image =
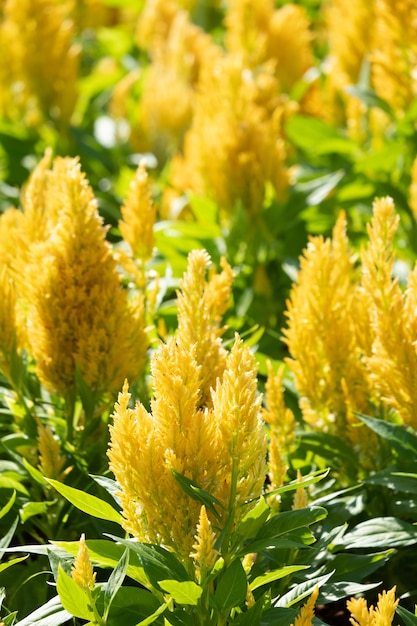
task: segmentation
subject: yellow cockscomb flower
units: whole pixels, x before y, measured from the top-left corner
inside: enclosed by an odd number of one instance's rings
[[[13,350],[17,350],[19,342],[18,324],[16,291],[6,266],[0,266],[0,299],[1,303],[0,312],[0,371],[9,377],[11,373],[10,368],[11,359]]]
[[[212,529],[211,523],[207,514],[206,508],[204,505],[201,507],[199,521],[197,525],[197,531],[195,537],[195,544],[193,544],[193,552],[191,552],[190,556],[195,562],[200,582],[204,580],[206,574],[213,566],[218,556],[218,552],[215,548],[216,534]]]
[[[286,105],[277,96],[277,89],[271,89],[271,83],[276,85],[272,67],[268,66],[252,71],[238,55],[224,55],[205,68],[200,78],[192,125],[185,138],[183,156],[178,155],[173,159],[171,179],[173,187],[180,193],[187,191],[208,196],[217,203],[222,213],[222,218],[226,220],[240,201],[250,215],[255,217],[262,209],[265,193],[265,185],[269,182],[279,198],[284,197],[288,188],[288,174],[284,161],[286,155],[282,132],[282,120]]]
[[[358,343],[353,312],[361,310],[355,302],[361,296],[354,267],[355,259],[348,245],[345,218],[343,214],[338,220],[333,231],[333,238],[325,240],[322,236],[312,237],[303,255],[297,284],[293,286],[287,305],[288,326],[284,331],[284,339],[288,346],[291,357],[288,363],[295,376],[297,388],[301,396],[301,406],[305,420],[316,427],[345,434],[353,417],[350,409],[365,411],[369,394],[365,365],[361,359],[362,347]],[[355,438],[355,430],[349,430],[349,436]]]
[[[131,184],[128,196],[121,209],[123,220],[119,221],[119,227],[125,241],[129,244],[132,257],[138,262],[139,266],[138,271],[138,282],[143,289],[146,283],[145,268],[146,263],[152,257],[155,240],[153,230],[156,218],[156,207],[152,200],[150,186],[146,167],[146,163],[143,159],[138,167],[134,178]]]
[[[79,544],[79,549],[72,568],[71,573],[73,580],[81,587],[86,590],[92,591],[95,585],[96,573],[94,573],[90,559],[87,546],[85,540],[85,535],[82,533]]]
[[[315,615],[315,611],[314,611],[319,591],[318,585],[316,586],[311,595],[309,599],[305,605],[301,607],[300,614],[296,618],[294,622],[291,626],[313,626],[313,619]]]
[[[370,372],[371,381],[385,403],[396,411],[406,425],[417,426],[416,390],[414,381],[417,364],[416,340],[417,336],[417,265],[410,274],[405,292],[400,287],[397,279],[392,278],[395,255],[393,242],[398,222],[392,198],[382,198],[375,201],[373,211],[373,218],[368,230],[369,244],[362,252],[362,283],[370,304],[370,323],[373,335],[372,351],[365,360]]]
[[[0,25],[0,46],[7,50],[8,63],[3,65],[2,74],[8,74],[8,81],[2,85],[0,92],[6,90],[10,92],[10,97],[0,98],[0,112],[3,116],[20,120],[23,114],[28,125],[35,125],[45,119],[51,119],[60,124],[67,123],[73,111],[77,96],[77,82],[80,48],[74,44],[75,30],[72,18],[73,2],[56,0],[5,0],[3,8],[3,19]]]
[[[195,345],[181,345],[178,339],[172,337],[167,344],[161,344],[151,361],[153,396],[150,413],[138,402],[134,409],[128,406],[130,396],[126,382],[115,408],[109,451],[110,467],[121,487],[121,498],[126,530],[141,540],[163,544],[185,561],[190,559],[201,514],[201,506],[183,491],[173,476],[173,471],[182,474],[219,499],[223,506],[219,513],[222,523],[230,512],[236,523],[248,510],[247,502],[261,495],[265,471],[266,442],[260,411],[260,400],[257,396],[256,369],[253,357],[238,338],[226,362],[225,372],[213,392],[212,408],[201,406],[201,365],[197,362]],[[218,538],[219,521],[212,528]]]
[[[395,594],[396,588],[395,586],[388,591],[384,591],[378,595],[378,601],[376,607],[371,606],[368,608],[365,598],[352,598],[347,601],[347,607],[352,616],[350,620],[353,626],[391,626],[395,615],[396,608],[400,600],[395,600]]]
[[[222,272],[218,274],[212,274],[206,281],[206,274],[211,262],[210,256],[204,251],[195,251],[190,253],[188,260],[188,268],[180,282],[180,290],[177,295],[178,317],[178,327],[176,333],[176,338],[181,346],[194,346],[197,363],[201,366],[200,382],[201,396],[200,404],[203,406],[211,403],[210,389],[215,385],[217,378],[222,376],[226,363],[226,352],[221,342],[221,337],[225,330],[221,323],[221,319],[229,304],[233,277],[232,270],[224,258],[221,262],[222,266]]]
[[[42,207],[34,206],[33,211],[44,212],[43,222],[45,230],[40,235],[40,240],[32,241],[21,269],[26,277],[20,286],[20,295],[27,308],[29,348],[35,359],[38,376],[47,387],[65,395],[75,389],[77,368],[91,389],[97,392],[112,391],[127,374],[134,379],[141,373],[147,345],[144,329],[143,300],[131,303],[121,285],[110,246],[106,241],[106,230],[98,213],[96,199],[76,159],[56,158],[51,170],[41,167],[43,188],[42,195]],[[28,228],[32,222],[32,211],[27,212],[28,225],[23,219],[22,238],[24,243]],[[36,205],[36,194],[30,197]]]

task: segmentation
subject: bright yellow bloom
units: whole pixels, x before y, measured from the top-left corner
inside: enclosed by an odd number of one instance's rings
[[[362,251],[362,264],[363,272],[362,283],[370,304],[370,323],[374,338],[372,352],[365,360],[370,372],[371,381],[387,405],[395,410],[404,423],[416,427],[417,423],[416,393],[414,381],[417,364],[416,340],[417,336],[417,265],[410,274],[405,292],[401,290],[397,279],[392,279],[392,272],[395,255],[393,242],[399,218],[395,213],[394,203],[391,198],[383,198],[375,201],[373,219],[368,229],[369,245]]]
[[[222,270],[220,274],[212,273],[207,281],[206,274],[211,262],[208,252],[195,250],[189,254],[187,271],[180,282],[180,290],[177,295],[178,317],[178,327],[176,333],[177,342],[182,346],[194,346],[197,363],[201,366],[200,380],[201,398],[200,402],[202,406],[207,405],[211,403],[210,389],[215,386],[217,378],[221,376],[225,368],[227,354],[221,342],[221,337],[225,330],[221,323],[221,319],[229,304],[233,277],[232,269],[223,258],[221,262]]]
[[[17,350],[19,342],[17,312],[17,304],[15,287],[5,266],[0,266],[0,300],[1,304],[0,311],[0,370],[8,377],[10,377],[10,361],[13,350]]]
[[[315,614],[314,610],[318,595],[319,591],[318,585],[316,586],[307,602],[301,609],[300,613],[295,620],[293,626],[312,626],[313,624],[312,620],[313,620]]]
[[[378,601],[376,607],[370,606],[368,610],[365,598],[352,598],[347,601],[347,607],[351,614],[350,620],[353,626],[391,626],[395,615],[396,608],[400,599],[395,600],[395,594],[396,588],[395,586],[387,592],[385,590],[380,594],[378,594]]]
[[[96,575],[93,570],[85,540],[85,536],[83,533],[80,538],[79,547],[71,572],[73,580],[81,587],[85,590],[94,590]]]
[[[331,240],[320,237],[311,237],[303,256],[297,284],[293,286],[287,306],[288,325],[283,334],[291,355],[288,363],[295,376],[297,388],[301,396],[300,404],[306,421],[318,428],[346,435],[346,430],[354,419],[351,410],[366,411],[369,393],[365,366],[361,358],[363,349],[358,343],[353,312],[362,311],[355,300],[362,297],[358,287],[354,269],[354,257],[348,245],[345,218],[342,214],[336,223]],[[348,436],[354,438],[358,435],[353,429],[348,431]]]
[[[219,511],[223,523],[230,507],[236,523],[248,510],[247,502],[261,494],[264,479],[266,444],[256,391],[256,370],[253,357],[238,339],[226,363],[226,370],[213,393],[213,408],[200,408],[200,367],[195,359],[194,346],[182,346],[173,338],[166,344],[161,344],[152,361],[153,398],[150,413],[138,402],[133,410],[128,407],[130,396],[126,382],[115,408],[114,423],[110,428],[111,440],[109,451],[110,467],[121,487],[121,498],[126,530],[141,540],[163,544],[185,560],[189,559],[201,513],[200,505],[188,497],[173,477],[172,470],[182,474],[219,499],[226,508]],[[219,530],[213,527],[217,539]]]
[[[73,111],[77,96],[76,79],[77,81],[80,49],[74,44],[75,30],[71,16],[73,9],[73,1],[47,0],[5,0],[3,10],[3,19],[0,25],[0,45],[6,52],[2,57],[8,59],[8,64],[3,63],[2,75],[8,74],[8,81],[1,86],[0,92],[4,90],[9,91],[0,100],[0,113],[5,116],[20,120],[23,114],[28,124],[36,124],[45,119],[51,119],[60,124],[67,123]]]
[[[59,441],[54,436],[49,426],[44,426],[40,421],[38,424],[38,446],[39,462],[38,466],[44,477],[61,480],[63,476],[63,467],[65,463],[65,458],[61,453]]]
[[[283,198],[288,187],[288,174],[284,163],[285,151],[282,135],[282,121],[286,106],[277,96],[277,86],[271,65],[253,71],[245,65],[240,57],[228,55],[221,58],[204,68],[196,97],[193,123],[185,138],[184,156],[175,156],[172,166],[172,183],[177,192],[191,191],[200,195],[206,195],[217,203],[224,218],[234,210],[237,202],[241,202],[250,215],[255,216],[261,211],[265,194],[265,184],[270,182],[278,197]]]
[[[397,111],[405,111],[415,99],[417,92],[417,87],[415,77],[415,70],[417,63],[417,7],[414,0],[375,0],[376,21],[373,31],[373,45],[371,54],[372,68],[372,81],[378,95],[385,100]]]
[[[295,510],[301,509],[307,507],[308,501],[306,491],[304,487],[301,487],[296,490],[293,500],[292,509]],[[301,483],[302,477],[300,470],[298,468],[297,473],[297,481]]]
[[[123,220],[119,222],[119,227],[125,241],[129,244],[133,257],[138,260],[143,264],[151,258],[153,251],[155,239],[153,232],[156,216],[156,208],[152,200],[150,187],[146,167],[146,163],[143,159],[139,165],[134,178],[131,184],[128,196],[124,204],[121,209]]]
[[[27,310],[30,349],[36,361],[37,374],[45,385],[64,395],[75,388],[77,367],[90,388],[98,392],[109,391],[116,388],[127,374],[135,380],[142,370],[147,344],[144,328],[143,298],[130,302],[120,283],[110,245],[106,241],[106,231],[97,210],[97,204],[92,191],[80,168],[78,160],[57,158],[51,170],[41,170],[43,178],[42,206],[37,205],[36,195],[30,197],[34,200],[33,212],[41,215],[45,230],[40,234],[41,240],[33,241],[27,254],[27,263],[23,268],[25,279],[20,288]],[[32,209],[28,213],[28,225],[23,224],[23,242],[32,221]]]
[[[156,10],[158,17],[151,31],[155,30],[154,34],[144,35],[143,31],[147,21],[145,17],[152,5],[154,9],[162,3],[149,3],[140,23],[141,38],[138,44],[143,46],[143,39],[147,43],[151,57],[151,62],[145,73],[142,84],[142,94],[138,109],[139,129],[134,129],[133,140],[142,151],[151,150],[162,161],[181,147],[184,135],[191,123],[194,102],[195,90],[203,65],[210,65],[220,53],[220,48],[214,44],[210,36],[192,22],[187,12],[174,3],[164,3],[164,7]]]
[[[205,575],[213,566],[218,556],[218,551],[215,549],[216,535],[212,528],[211,523],[207,514],[206,508],[203,504],[200,511],[199,523],[197,525],[197,531],[195,537],[195,542],[193,545],[193,551],[190,556],[195,562],[199,577],[201,583],[204,579]]]

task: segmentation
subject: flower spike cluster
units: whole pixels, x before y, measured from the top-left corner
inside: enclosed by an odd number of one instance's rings
[[[51,168],[47,154],[34,173],[24,195],[24,212],[18,232],[20,242],[15,271],[25,276],[25,281],[19,282],[19,295],[27,311],[28,338],[29,348],[36,361],[37,374],[45,386],[65,396],[75,388],[77,369],[89,387],[96,392],[111,391],[118,387],[127,374],[134,381],[142,371],[147,345],[144,327],[143,296],[130,300],[122,287],[110,246],[106,241],[106,230],[98,213],[97,203],[77,159],[56,158]],[[42,225],[32,230],[35,221]]]
[[[161,344],[151,360],[153,392],[150,413],[139,401],[133,409],[129,407],[130,396],[126,382],[116,405],[110,430],[111,439],[108,453],[110,466],[121,488],[120,496],[125,520],[124,529],[141,540],[161,544],[171,549],[183,560],[188,560],[201,552],[203,544],[214,543],[211,531],[218,537],[219,529],[231,513],[236,524],[247,511],[250,501],[261,494],[265,475],[266,442],[257,390],[256,368],[253,355],[237,336],[230,355],[225,356],[224,371],[220,373],[209,404],[203,405],[204,363],[198,362],[201,349],[198,343],[183,343],[180,332],[178,337],[172,337],[167,344]],[[200,505],[184,492],[174,477],[173,472],[183,475],[217,498],[221,504],[217,518],[212,518],[212,513],[201,511]],[[205,518],[206,513],[212,527],[210,533]],[[190,265],[197,260],[191,254]],[[204,272],[200,278],[204,287]]]

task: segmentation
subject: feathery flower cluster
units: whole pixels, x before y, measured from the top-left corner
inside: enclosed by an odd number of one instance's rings
[[[266,444],[257,391],[256,368],[253,356],[238,337],[228,356],[211,392],[211,403],[202,404],[206,375],[202,375],[205,365],[197,360],[202,357],[197,334],[195,343],[191,343],[179,333],[165,344],[161,344],[151,363],[153,391],[150,414],[140,402],[133,409],[128,407],[130,396],[126,382],[115,409],[109,452],[110,467],[121,487],[121,498],[126,530],[141,540],[160,543],[175,551],[182,559],[197,558],[198,546],[211,544],[210,533],[199,504],[188,497],[175,480],[173,471],[183,475],[217,498],[222,506],[212,530],[218,538],[219,526],[223,526],[231,510],[236,523],[248,509],[248,501],[260,495],[264,481]],[[189,272],[200,278],[197,293],[204,294],[205,285],[204,274],[192,269],[196,259],[191,255]],[[213,301],[208,298],[200,304],[205,307]],[[206,255],[202,255],[202,266],[205,272]],[[185,290],[189,280],[184,277]]]
[[[224,259],[221,260],[222,272],[218,274],[211,273],[208,281],[205,277],[211,262],[210,256],[204,251],[196,250],[190,253],[188,260],[188,268],[180,282],[180,290],[177,294],[178,324],[176,335],[178,343],[182,346],[194,346],[196,361],[201,368],[200,373],[201,406],[210,405],[211,401],[211,390],[215,385],[217,379],[222,376],[226,366],[227,353],[221,342],[221,337],[226,329],[221,323],[222,317],[229,305],[233,276],[232,269]]]
[[[361,358],[362,351],[355,325],[360,311],[358,280],[354,266],[355,259],[348,245],[345,216],[341,215],[334,228],[332,240],[321,237],[311,237],[303,256],[297,284],[293,286],[287,305],[288,326],[284,331],[284,339],[288,346],[291,356],[288,363],[295,376],[297,387],[301,396],[300,404],[305,420],[316,427],[333,432],[348,433],[350,437],[355,437],[355,432],[349,428],[353,418],[351,410],[365,411],[369,394],[365,366]]]
[[[365,598],[352,598],[347,601],[347,607],[352,616],[350,620],[353,626],[391,626],[394,618],[395,613],[399,600],[395,600],[395,594],[396,588],[395,586],[387,592],[385,591],[378,595],[378,601],[376,607],[371,606],[368,608]]]
[[[24,118],[28,125],[38,125],[41,121],[51,119],[64,125],[70,118],[74,108],[77,96],[77,82],[80,48],[74,43],[75,26],[71,16],[74,7],[72,0],[4,0],[0,22],[0,48],[2,58],[9,61],[1,64],[0,75],[0,115],[18,121]]]
[[[185,138],[183,155],[176,155],[172,163],[172,184],[179,193],[189,191],[212,198],[218,205],[224,217],[234,210],[240,200],[250,215],[256,216],[262,208],[266,182],[270,183],[278,197],[284,197],[288,187],[288,174],[285,164],[285,148],[282,136],[282,122],[287,106],[277,95],[277,86],[272,67],[261,67],[254,71],[247,67],[239,55],[224,55],[204,69],[200,78],[192,125]]]
[[[127,374],[135,381],[142,370],[148,342],[144,330],[143,299],[141,295],[129,301],[127,293],[122,287],[110,246],[106,241],[106,231],[98,214],[97,203],[76,159],[56,158],[50,170],[50,155],[46,155],[34,172],[21,200],[24,209],[15,231],[17,247],[10,271],[16,279],[18,298],[25,310],[27,339],[30,351],[36,361],[37,375],[47,387],[65,396],[76,388],[77,368],[91,389],[99,393],[116,389]]]
[[[365,412],[369,402],[381,403],[395,412],[404,424],[417,427],[415,372],[417,367],[416,339],[417,335],[417,266],[410,272],[405,292],[401,288],[397,279],[392,277],[395,257],[393,242],[398,223],[393,200],[387,197],[375,200],[373,208],[373,218],[368,230],[369,243],[361,252],[361,277],[355,270],[345,234],[345,220],[343,216],[338,221],[333,232],[333,240],[325,240],[321,237],[312,238],[303,256],[297,284],[293,286],[288,304],[288,324],[284,334],[291,356],[288,363],[294,373],[301,398],[300,404],[305,420],[314,426],[333,432],[346,433],[353,442],[358,441],[358,430],[350,427],[354,422],[352,411]]]
[[[85,540],[85,536],[83,533],[80,538],[79,549],[72,568],[71,573],[73,579],[79,586],[85,590],[93,590],[95,585],[96,575],[93,570]]]

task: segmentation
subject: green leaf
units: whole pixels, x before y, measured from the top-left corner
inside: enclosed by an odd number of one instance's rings
[[[39,484],[43,486],[45,486],[48,484],[47,480],[39,470],[31,465],[24,457],[23,460],[23,464],[25,468],[31,477],[32,478]]]
[[[397,606],[396,611],[406,626],[417,626],[417,616],[413,614],[409,611],[401,606]]]
[[[362,102],[369,108],[378,108],[382,110],[386,113],[391,117],[393,117],[393,111],[390,106],[389,103],[381,98],[371,89],[355,85],[356,86],[350,85],[345,87],[345,91],[351,95],[356,97]]]
[[[36,515],[44,514],[50,506],[55,503],[52,501],[45,501],[43,502],[30,502],[24,503],[20,511],[20,517],[22,522],[25,523],[27,520]]]
[[[136,626],[148,626],[154,622],[155,622],[158,617],[167,609],[168,605],[166,603],[162,605],[151,615],[135,625]]]
[[[67,612],[62,606],[59,596],[56,596],[36,610],[22,620],[20,620],[16,626],[59,626],[67,622],[72,617],[71,613]]]
[[[26,556],[16,558],[1,564],[0,565],[0,572],[2,572],[12,566],[27,559],[29,555],[24,555]]]
[[[69,612],[72,616],[88,620],[94,619],[94,612],[90,604],[88,597],[81,587],[63,570],[60,564],[58,571],[58,577],[56,587],[61,603],[65,610]]]
[[[306,527],[323,519],[327,516],[327,510],[321,507],[306,507],[306,508],[279,513],[267,520],[256,536],[255,540],[266,538],[274,538],[279,537],[298,529]]]
[[[360,523],[340,539],[340,543],[335,544],[337,548],[350,549],[376,547],[380,548],[385,547],[391,547],[408,546],[417,543],[417,528],[406,522],[393,517],[377,517]]]
[[[238,619],[238,626],[260,626],[264,606],[265,598],[264,596],[260,596],[256,602],[251,608],[240,615]]]
[[[290,566],[286,566],[279,569],[268,572],[262,575],[257,577],[250,583],[249,587],[251,591],[253,591],[258,588],[266,584],[268,584],[284,577],[298,571],[309,568],[309,566],[303,565],[294,565]]]
[[[48,483],[52,485],[58,492],[77,508],[91,516],[104,520],[111,521],[121,525],[123,521],[122,517],[111,505],[97,497],[74,488],[52,479],[47,479]]]
[[[149,591],[138,587],[126,586],[122,586],[113,599],[106,622],[107,626],[134,626],[141,620],[147,619],[159,609],[160,605],[160,601]]]
[[[274,495],[279,495],[286,492],[290,491],[294,491],[301,488],[314,484],[322,480],[328,476],[330,470],[329,468],[325,470],[319,470],[304,477],[300,480],[302,481],[294,480],[287,484],[277,488],[265,494],[266,499],[267,498]]]
[[[266,521],[270,513],[270,509],[266,502],[265,498],[261,497],[255,507],[246,514],[236,529],[234,535],[238,540],[240,542],[250,538],[254,537]]]
[[[319,602],[329,603],[331,602],[335,602],[344,598],[358,594],[363,594],[367,591],[379,586],[382,582],[378,582],[366,584],[362,584],[350,581],[342,581],[338,582],[333,582],[324,585],[320,591]]]
[[[395,552],[394,548],[383,551],[369,554],[363,554],[341,553],[330,557],[329,566],[335,573],[333,578],[334,582],[344,581],[359,582],[385,564]]]
[[[202,594],[202,588],[193,581],[185,581],[181,582],[176,580],[163,580],[159,581],[159,585],[162,589],[170,594],[176,603],[186,605],[191,605],[196,606]]]
[[[7,549],[13,537],[19,520],[16,518],[9,529],[5,534],[4,536],[0,538],[0,559],[2,558],[4,549]],[[20,551],[24,551],[23,547]]]
[[[161,546],[142,543],[109,535],[116,541],[128,547],[129,549],[138,554],[139,559],[150,582],[153,586],[159,589],[159,581],[163,580],[172,579],[179,581],[189,581],[189,575],[184,567],[174,554]]]
[[[215,603],[219,607],[221,611],[227,611],[242,604],[246,600],[247,586],[247,577],[240,559],[235,559],[227,569],[220,575],[214,596]]]
[[[371,418],[362,414],[355,413],[356,416],[377,434],[388,441],[400,454],[412,454],[415,458],[417,455],[417,436],[411,432],[407,431],[404,427],[392,424],[375,418]]]
[[[110,607],[115,596],[122,585],[123,581],[124,581],[129,563],[129,558],[130,552],[128,548],[126,548],[122,556],[113,570],[108,580],[105,590],[105,598],[106,614]]]
[[[219,519],[219,515],[215,508],[215,505],[222,506],[219,500],[206,491],[201,488],[193,481],[172,469],[171,471],[175,479],[183,490],[188,496],[206,506],[206,508],[212,512],[218,520]]]
[[[12,495],[6,504],[1,508],[0,513],[0,519],[4,517],[11,509],[16,499],[16,491],[14,491]]]
[[[339,132],[334,126],[329,125],[320,119],[302,115],[295,115],[290,117],[285,128],[286,133],[290,141],[300,148],[315,155],[322,155],[334,153],[344,154],[348,155],[356,152],[358,149],[353,141]]]
[[[273,600],[273,607],[290,607],[310,596],[317,584],[320,587],[326,583],[331,578],[335,571],[331,572],[317,577],[311,578],[299,584],[294,587],[284,595]]]

